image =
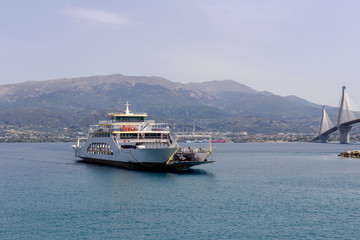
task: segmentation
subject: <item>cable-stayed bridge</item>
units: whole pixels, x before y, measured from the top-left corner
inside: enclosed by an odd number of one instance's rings
[[[340,104],[338,117],[337,120],[337,125],[334,125],[331,121],[326,111],[324,106],[322,110],[322,115],[319,132],[317,136],[311,141],[315,142],[319,142],[324,143],[328,142],[331,133],[335,132],[335,131],[339,130],[340,134],[340,143],[346,144],[350,143],[350,131],[353,124],[360,122],[360,118],[355,116],[354,112],[350,103],[348,95],[346,91],[346,87],[344,85],[342,88],[342,96]]]

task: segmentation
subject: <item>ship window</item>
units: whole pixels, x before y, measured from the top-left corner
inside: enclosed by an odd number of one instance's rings
[[[96,154],[100,154],[113,155],[113,151],[110,146],[109,144],[103,143],[93,143],[88,146],[87,151],[89,153]]]
[[[96,133],[95,132],[94,137],[110,137],[110,133]]]
[[[156,138],[160,138],[161,137],[161,133],[145,133],[145,138],[151,139]]]
[[[120,116],[116,116],[115,121],[118,122],[140,122],[144,121],[145,118],[143,117],[134,117]]]
[[[137,135],[139,134],[136,133],[121,133],[120,136],[121,139],[137,139]]]

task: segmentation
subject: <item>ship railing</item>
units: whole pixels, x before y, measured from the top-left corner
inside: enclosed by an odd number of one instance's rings
[[[144,139],[160,139],[158,140],[162,139],[164,140],[168,139],[167,135],[162,135],[164,136],[145,136]]]
[[[108,128],[97,125],[91,125],[89,131],[90,133],[101,132],[110,132],[111,130],[111,128]]]
[[[138,139],[137,136],[127,136],[125,137],[120,139],[121,142],[121,140],[130,139]]]
[[[151,124],[151,130],[154,131],[169,131],[170,129],[168,124],[166,123],[158,123],[154,124]]]
[[[90,125],[89,133],[90,132],[94,132],[99,131],[100,127],[97,125]]]
[[[116,131],[127,132],[142,131],[137,127],[114,127],[110,128],[104,127],[92,127],[94,128],[90,128],[90,132],[108,132],[108,131],[112,132]],[[152,131],[156,132],[161,131],[169,131],[169,128],[165,128],[155,127],[157,128],[152,128],[147,131]]]
[[[205,153],[209,152],[209,149],[203,148],[197,148],[185,147],[181,147],[178,149],[178,153],[185,153],[183,154],[190,153]]]
[[[125,127],[114,127],[114,126],[110,128],[108,127],[96,125],[91,125],[93,126],[90,126],[89,132],[93,133],[96,132],[106,132],[123,131],[137,131],[138,128],[136,127],[131,127],[133,128],[128,127],[124,128]]]
[[[127,127],[122,127],[122,126],[120,127],[116,126],[115,128],[114,126],[109,130],[113,131],[117,131],[128,132],[138,131],[139,129],[140,128],[135,126]]]
[[[125,112],[114,112],[106,114],[109,116],[116,115],[125,114]],[[134,113],[136,112],[132,112],[129,114],[134,115],[146,115],[146,113],[142,113],[138,112]]]
[[[91,125],[89,131],[92,132],[98,132],[121,131],[126,131],[124,132],[131,131],[170,131],[168,124],[163,124],[159,123],[161,124],[151,124],[150,128],[148,130],[146,125],[145,128],[142,126],[133,126],[129,127],[117,126],[113,126],[110,128],[102,126],[96,125]]]
[[[111,120],[102,120],[98,122],[100,123],[98,124],[111,124],[114,122]]]
[[[121,131],[121,128],[119,127],[113,127],[112,126],[111,131]]]

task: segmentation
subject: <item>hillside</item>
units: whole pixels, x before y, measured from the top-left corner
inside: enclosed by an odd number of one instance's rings
[[[317,127],[322,107],[295,96],[283,97],[266,92],[260,92],[237,82],[230,80],[183,84],[174,82],[160,77],[126,76],[119,74],[114,75],[27,82],[0,86],[0,125],[15,127],[19,129],[33,129],[47,131],[58,129],[70,128],[76,131],[85,129],[91,124],[95,124],[100,119],[104,119],[107,111],[118,111],[122,109],[125,102],[129,101],[134,112],[146,112],[154,119],[173,123],[177,130],[190,130],[193,117],[197,118],[201,129],[215,131],[246,131],[251,133],[304,132],[313,132]]]
[[[258,93],[258,92],[247,86],[232,80],[215,80],[211,81],[196,83],[192,82],[185,85],[189,87],[189,88],[198,90],[206,93],[212,96],[215,96],[220,93],[231,91],[231,92],[246,93]]]

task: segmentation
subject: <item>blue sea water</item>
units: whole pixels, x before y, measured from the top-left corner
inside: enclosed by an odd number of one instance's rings
[[[322,144],[300,143],[275,143],[217,144],[213,157],[215,163],[197,167],[188,172],[168,173],[132,171],[119,168],[76,162],[69,144],[54,143],[50,144],[0,144],[0,239],[360,239],[360,159],[347,159],[336,156],[342,151],[360,149],[359,145]]]

